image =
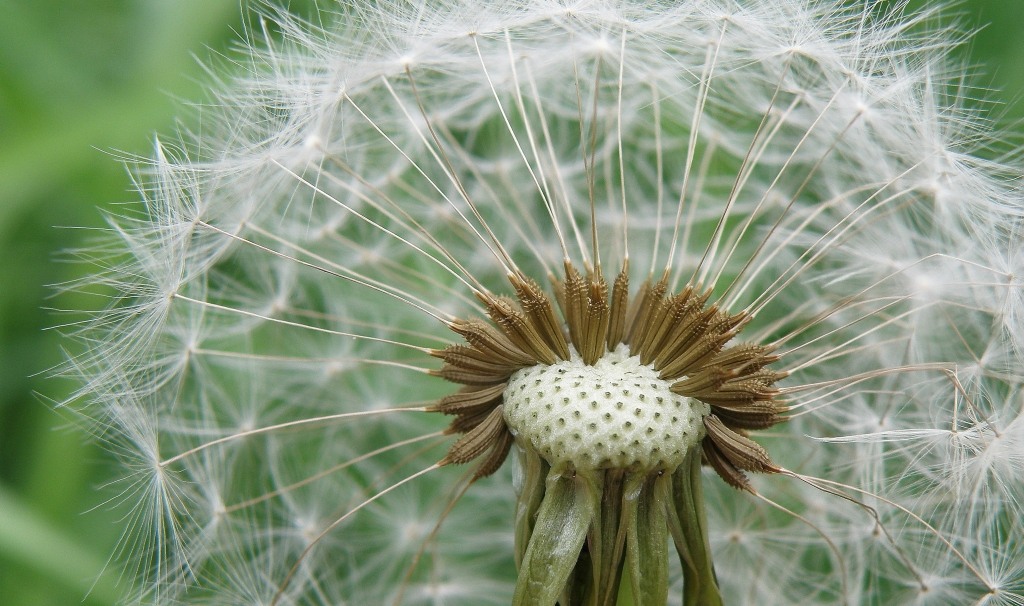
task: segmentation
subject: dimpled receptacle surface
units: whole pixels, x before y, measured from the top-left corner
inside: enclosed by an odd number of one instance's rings
[[[550,365],[539,365],[523,369],[513,374],[504,393],[504,417],[509,428],[518,439],[528,442],[552,466],[567,464],[578,470],[618,468],[648,470],[661,469],[672,470],[680,464],[688,451],[698,445],[704,434],[703,417],[709,413],[708,404],[672,393],[669,382],[659,378],[657,371],[640,363],[639,357],[631,356],[626,345],[620,345],[615,351],[607,353],[592,365],[586,365],[574,351],[571,359]]]

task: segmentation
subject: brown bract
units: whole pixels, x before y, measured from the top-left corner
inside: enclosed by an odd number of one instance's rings
[[[704,420],[703,459],[730,485],[753,492],[745,472],[779,472],[763,447],[745,436],[747,431],[767,428],[783,420],[787,408],[778,401],[779,390],[773,385],[787,374],[767,368],[779,359],[772,346],[733,341],[751,318],[744,312],[731,314],[708,302],[712,293],[690,286],[670,294],[667,279],[645,281],[631,298],[629,294],[628,266],[620,272],[610,287],[600,272],[581,273],[567,261],[564,280],[551,280],[562,319],[558,317],[552,299],[536,282],[518,273],[509,277],[517,298],[478,294],[490,319],[454,320],[449,327],[466,341],[432,352],[445,363],[434,374],[464,387],[441,400],[430,409],[455,417],[447,432],[461,435],[441,461],[442,465],[480,460],[474,477],[481,478],[499,469],[515,440],[502,419],[503,394],[511,376],[520,369],[569,359],[573,349],[588,366],[622,343],[671,385],[672,392],[707,403],[712,411]]]

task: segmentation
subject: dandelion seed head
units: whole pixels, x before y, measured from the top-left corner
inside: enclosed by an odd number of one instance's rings
[[[521,577],[544,574],[543,547],[528,548],[531,533],[576,532],[560,544],[571,558],[603,549],[583,525],[551,522],[599,519],[589,503],[622,503],[621,520],[652,520],[664,542],[634,547],[665,563],[665,602],[693,604],[694,562],[705,556],[725,603],[1012,603],[1021,599],[1021,541],[1024,314],[1020,162],[1002,150],[953,53],[965,35],[924,13],[857,2],[761,0],[663,3],[446,1],[331,4],[308,20],[265,6],[232,74],[214,85],[194,131],[155,141],[152,157],[136,166],[141,206],[111,220],[106,240],[83,254],[98,270],[82,287],[117,303],[88,317],[79,333],[85,352],[70,359],[66,372],[84,378],[77,400],[90,429],[124,461],[125,478],[111,486],[132,510],[124,546],[142,603],[508,603]],[[678,494],[704,495],[707,540],[690,544]],[[562,407],[548,396],[561,370],[576,377],[588,393]],[[686,411],[685,431],[652,424],[659,396]],[[610,366],[626,366],[656,388],[625,393]],[[653,428],[660,442],[613,453],[614,440]],[[672,503],[675,526],[647,504]],[[573,421],[594,403],[597,420]],[[572,509],[563,519],[543,513],[558,506]]]
[[[621,345],[597,360],[592,366],[584,363],[578,354],[556,365],[527,368],[513,373],[505,389],[503,414],[511,432],[529,443],[553,465],[568,464],[577,469],[590,469],[597,467],[661,469],[674,470],[681,463],[685,453],[696,446],[704,436],[703,419],[710,411],[709,405],[672,393],[671,384],[660,378],[655,370],[642,364],[638,356],[630,356],[627,347]]]

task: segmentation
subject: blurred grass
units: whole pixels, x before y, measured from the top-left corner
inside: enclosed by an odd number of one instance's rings
[[[0,283],[0,603],[17,606],[115,603],[123,587],[114,570],[101,574],[124,526],[102,503],[105,493],[97,488],[114,474],[109,457],[50,409],[47,400],[61,401],[72,387],[46,377],[46,370],[60,361],[60,336],[44,329],[59,322],[61,317],[44,311],[51,285],[76,278],[85,268],[55,262],[60,251],[76,246],[83,232],[55,226],[101,226],[100,209],[135,200],[126,171],[108,150],[121,150],[147,155],[154,132],[170,132],[179,106],[173,99],[201,99],[202,70],[197,61],[227,48],[244,21],[240,0],[92,0],[88,2],[0,0]],[[969,27],[990,23],[966,50],[970,64],[980,66],[984,76],[977,83],[1007,90],[996,98],[1017,102],[998,109],[1008,124],[1024,116],[1019,97],[1024,88],[1024,29],[1018,15],[1022,0],[973,0],[958,7]],[[91,305],[70,295],[58,301],[62,308]]]
[[[123,527],[101,504],[103,493],[95,489],[110,475],[108,457],[73,430],[36,393],[59,401],[71,387],[47,380],[45,370],[60,361],[60,339],[56,332],[43,330],[61,319],[43,310],[51,285],[77,277],[84,268],[54,262],[58,252],[75,244],[80,232],[54,226],[100,226],[102,218],[96,208],[134,199],[125,169],[105,149],[147,153],[153,132],[171,130],[177,106],[173,98],[198,98],[202,73],[193,56],[210,56],[210,49],[225,49],[241,20],[238,0],[93,0],[86,2],[1,0],[0,5],[0,187],[0,509],[0,603],[11,605],[113,604],[122,590],[112,572],[99,577]],[[59,305],[76,306],[75,297],[66,297]]]

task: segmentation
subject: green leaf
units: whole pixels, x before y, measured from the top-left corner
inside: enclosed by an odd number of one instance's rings
[[[575,567],[595,513],[598,497],[594,484],[581,475],[566,477],[554,471],[548,477],[546,490],[520,571],[512,602],[513,606],[553,606],[564,591],[568,579]]]

